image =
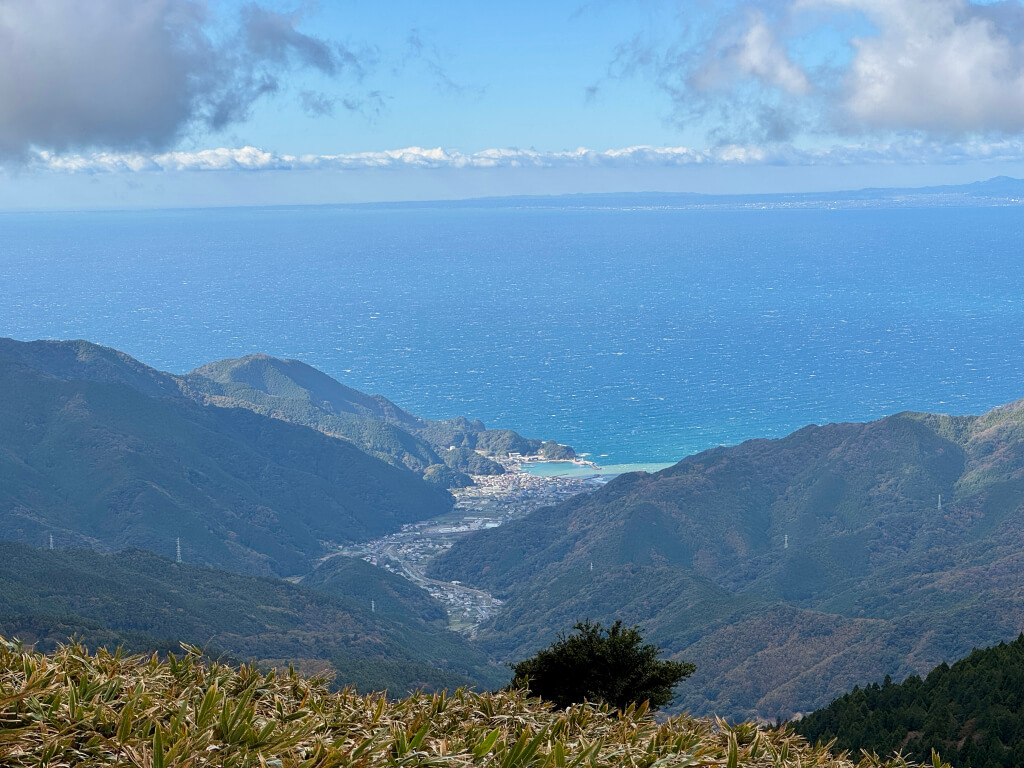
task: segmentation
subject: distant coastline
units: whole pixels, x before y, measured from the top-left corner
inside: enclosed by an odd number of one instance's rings
[[[387,396],[410,412],[439,421],[461,413],[519,434],[556,436],[601,465],[679,459],[717,446],[784,436],[808,424],[870,420],[903,410],[976,414],[1020,396],[1024,277],[1019,268],[1019,241],[1024,205],[847,212],[786,209],[752,215],[729,212],[474,211],[434,208],[418,213],[320,210],[148,213],[11,218],[1,268],[19,275],[17,298],[0,305],[0,324],[6,337],[95,339],[143,358],[147,364],[183,375],[199,365],[256,351],[299,359],[356,390]],[[203,286],[185,254],[203,241]],[[489,246],[515,267],[496,273],[493,260],[478,258]],[[263,232],[269,247],[246,252],[247,232]],[[440,271],[425,254],[444,254],[449,268]],[[907,365],[936,375],[907,377]],[[351,237],[335,238],[338,226],[351,228]],[[370,256],[375,269],[352,269]],[[282,252],[293,266],[280,274]],[[70,264],[76,291],[66,290]]]

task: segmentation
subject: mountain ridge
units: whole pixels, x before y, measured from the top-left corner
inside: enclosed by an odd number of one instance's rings
[[[446,466],[456,474],[451,483],[456,487],[472,483],[467,474],[491,475],[504,473],[504,468],[489,456],[503,457],[511,452],[542,455],[548,458],[573,458],[572,448],[549,441],[525,438],[511,430],[488,430],[481,421],[460,417],[438,421],[421,418],[406,411],[381,395],[368,395],[348,387],[301,361],[275,358],[264,355],[248,355],[241,358],[221,360],[201,366],[182,377],[183,387],[215,405],[249,408],[259,413],[305,425],[334,436],[350,440],[370,454],[423,475],[433,466]]]
[[[338,670],[338,685],[354,683],[367,689],[382,678],[392,684],[412,675],[413,688],[476,684],[494,685],[503,681],[503,671],[462,637],[445,629],[444,609],[426,593],[394,575],[359,560],[349,561],[311,586],[175,562],[146,550],[137,549],[105,554],[83,549],[40,549],[14,542],[0,542],[0,631],[50,650],[75,633],[92,645],[124,646],[135,652],[178,651],[181,642],[208,648],[210,652],[265,664],[287,660],[302,666],[319,661]],[[365,588],[368,584],[378,592],[398,596],[401,600],[382,601],[373,612]]]
[[[895,204],[906,204],[914,198],[923,203],[955,204],[957,198],[962,202],[977,204],[984,200],[997,205],[1019,201],[1024,195],[1024,180],[1003,175],[961,184],[934,185],[919,187],[870,187],[836,190],[752,193],[665,192],[661,191],[574,193],[539,195],[488,196],[464,199],[359,203],[326,207],[398,209],[403,208],[497,208],[506,207],[529,208],[563,207],[570,205],[583,207],[630,206],[665,206],[696,207],[764,204],[773,205],[802,204],[827,204],[837,202],[872,202]]]
[[[872,422],[809,426],[777,440],[754,440],[693,455],[658,473],[624,475],[599,490],[462,540],[432,564],[430,574],[490,590],[506,601],[503,611],[478,630],[479,641],[500,659],[520,659],[549,642],[559,629],[581,619],[638,623],[673,657],[695,662],[699,670],[681,689],[681,706],[702,713],[774,719],[812,710],[864,678],[922,673],[939,662],[1018,634],[1024,627],[1024,610],[1016,599],[1024,535],[1024,401],[1016,401],[982,415],[957,417],[906,412]]]
[[[433,482],[459,487],[473,483],[468,474],[501,474],[505,469],[489,456],[502,457],[511,452],[561,459],[574,457],[573,448],[548,441],[524,437],[511,430],[490,430],[481,421],[458,417],[437,421],[414,416],[383,396],[358,391],[299,360],[277,358],[260,353],[210,362],[182,375],[158,371],[117,350],[83,340],[26,342],[0,338],[0,359],[19,363],[68,381],[78,380],[129,386],[150,397],[184,398],[206,405],[247,409],[262,415],[298,424],[349,442],[367,454],[398,467],[409,469]],[[427,472],[431,467],[448,467],[452,472]]]
[[[6,537],[41,544],[50,533],[60,542],[110,549],[138,546],[167,552],[180,536],[191,558],[244,571],[284,575],[307,572],[311,559],[323,555],[328,544],[378,537],[407,523],[435,517],[452,509],[449,493],[427,484],[406,469],[389,466],[352,445],[303,426],[261,416],[250,410],[203,405],[172,391],[173,377],[144,367],[111,350],[75,343],[63,346],[47,344],[30,347],[0,347],[0,471],[0,517]]]

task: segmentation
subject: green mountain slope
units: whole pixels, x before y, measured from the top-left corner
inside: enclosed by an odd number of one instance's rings
[[[502,466],[483,455],[503,456],[510,452],[537,454],[550,458],[570,458],[575,454],[570,447],[523,437],[510,430],[487,430],[482,422],[461,417],[436,422],[410,414],[382,396],[362,393],[299,361],[279,359],[259,354],[207,364],[182,377],[154,370],[121,352],[84,341],[46,341],[24,342],[0,338],[0,359],[34,369],[63,380],[125,385],[147,396],[186,399],[205,405],[248,409],[259,414],[313,428],[330,436],[346,440],[368,454],[394,466],[408,469],[443,487],[459,487],[472,483],[467,474],[502,474]]]
[[[860,680],[925,672],[940,662],[1018,634],[1024,627],[1024,609],[1015,595],[1024,583],[1024,406],[1018,402],[977,418],[902,414],[870,423],[808,427],[780,440],[758,440],[701,453],[659,473],[623,475],[600,490],[495,529],[464,538],[433,564],[432,575],[488,589],[508,602],[502,612],[479,631],[485,646],[508,661],[524,658],[580,618],[641,623],[650,638],[676,656],[696,663],[699,671],[680,688],[684,708],[733,716],[786,717],[821,706]]]
[[[367,452],[389,463],[422,472],[429,466],[444,463],[429,443],[411,434],[403,426],[416,426],[418,420],[382,397],[367,395],[347,387],[304,363],[293,360],[281,360],[262,355],[251,355],[244,358],[210,363],[195,370],[184,379],[188,390],[217,405],[248,408],[264,415],[309,426],[322,432],[349,440]]]
[[[451,509],[451,495],[427,484],[408,471],[391,467],[346,443],[313,430],[239,409],[202,406],[181,396],[157,396],[172,387],[169,379],[109,350],[73,343],[15,346],[25,363],[13,361],[7,344],[0,352],[0,529],[4,538],[42,544],[50,533],[61,543],[111,549],[135,546],[170,553],[180,536],[187,559],[244,571],[284,575],[303,572],[334,543],[373,538],[397,529],[404,523],[431,518]],[[43,361],[29,359],[25,346],[42,351]],[[45,363],[49,371],[28,366]]]
[[[345,386],[323,373],[297,360],[283,360],[261,355],[250,355],[243,358],[224,360],[202,366],[183,378],[183,387],[214,404],[249,408],[259,413],[309,426],[331,435],[346,438],[376,457],[421,473],[433,466],[446,465],[455,472],[478,474],[501,474],[502,467],[479,453],[503,456],[510,452],[545,455],[551,458],[568,458],[574,455],[571,448],[554,443],[525,438],[510,430],[487,430],[482,422],[463,418],[435,421],[413,416],[382,396],[365,394]],[[454,478],[457,484],[465,483],[466,478]]]
[[[1024,639],[1024,634],[1011,643],[976,651],[951,666],[942,663],[923,678],[913,675],[897,686],[887,677],[881,685],[876,683],[854,690],[792,725],[795,730],[812,741],[828,742],[835,738],[837,748],[858,752],[863,749],[886,755],[899,751],[911,759],[926,761],[934,749],[957,768],[1009,768],[1024,764]]]
[[[360,559],[342,556],[328,558],[301,581],[301,585],[326,593],[346,597],[357,596],[367,606],[373,599],[376,612],[383,616],[407,622],[414,621],[441,628],[447,628],[448,617],[444,607],[426,591],[404,578],[372,565]]]
[[[339,674],[339,683],[355,683],[367,690],[388,687],[396,693],[421,686],[496,685],[507,677],[506,671],[489,663],[485,655],[460,637],[415,614],[433,617],[444,610],[424,592],[415,598],[416,611],[372,613],[366,592],[346,592],[339,577],[328,591],[171,561],[139,549],[105,555],[81,549],[42,550],[11,542],[0,542],[0,632],[49,649],[75,631],[91,644],[125,645],[139,651],[176,649],[179,640],[223,652],[237,659],[283,662],[319,660],[333,664]],[[346,565],[347,580],[359,589],[367,586],[407,597],[407,583],[398,577],[359,561]]]

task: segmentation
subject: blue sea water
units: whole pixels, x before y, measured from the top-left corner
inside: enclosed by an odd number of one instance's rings
[[[1024,209],[1017,207],[713,210],[440,206],[243,209],[147,212],[12,214],[0,215],[0,334],[17,338],[84,338],[121,349],[158,368],[181,373],[205,362],[257,351],[304,360],[358,389],[384,394],[412,412],[435,418],[462,415],[573,445],[601,464],[672,461],[709,446],[783,435],[808,423],[869,419],[906,409],[970,414],[1024,396],[1024,277],[1021,254]]]

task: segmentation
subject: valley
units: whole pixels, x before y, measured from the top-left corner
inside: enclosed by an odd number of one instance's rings
[[[597,478],[545,477],[520,471],[522,459],[574,456],[571,448],[463,418],[433,421],[414,416],[384,398],[359,393],[299,362],[252,354],[177,376],[157,371],[118,351],[83,342],[0,342],[0,383],[8,396],[1,408],[0,515],[6,538],[44,547],[52,535],[58,554],[17,554],[40,573],[66,554],[77,575],[54,590],[13,567],[7,579],[24,597],[9,605],[0,630],[52,645],[72,631],[141,649],[174,647],[166,641],[215,639],[222,651],[271,663],[329,664],[340,679],[371,689],[413,690],[420,685],[500,685],[508,680],[502,663],[526,658],[582,619],[638,625],[671,659],[696,663],[697,672],[680,687],[677,706],[695,713],[772,720],[807,713],[864,680],[920,674],[975,647],[1010,639],[1024,628],[1019,590],[1024,452],[1024,401],[973,417],[904,412],[872,422],[809,426],[781,439],[761,439],[694,454],[668,469]],[[256,616],[256,641],[234,636],[213,604],[194,604],[199,620],[154,623],[95,609],[80,593],[102,562],[120,563],[121,576],[94,589],[112,595],[145,566],[162,575],[146,589],[167,596],[167,615],[177,612],[174,562],[137,566],[134,548],[171,554],[180,538],[184,566],[216,569],[203,583],[235,610]],[[292,582],[274,601],[316,601],[305,589],[342,601],[325,622],[301,619],[297,629],[280,626],[248,605],[243,593],[261,590],[246,581],[225,595],[233,573]],[[92,561],[82,550],[109,554],[110,561]]]
[[[504,602],[485,589],[476,589],[457,580],[443,580],[428,576],[426,570],[433,559],[447,551],[459,540],[475,532],[493,529],[513,520],[519,519],[540,508],[552,505],[600,487],[609,478],[541,477],[519,471],[520,465],[515,459],[495,459],[505,470],[504,474],[474,476],[475,485],[453,490],[455,505],[451,512],[431,520],[403,525],[400,531],[366,542],[340,547],[338,553],[326,556],[325,560],[338,555],[359,558],[390,572],[402,576],[426,590],[445,607],[449,617],[449,628],[473,638],[480,624],[495,616]]]
[[[808,713],[860,682],[919,674],[979,647],[1011,639],[1024,629],[1019,577],[1024,526],[1021,477],[1024,472],[1024,402],[1017,401],[973,417],[903,412],[874,422],[809,426],[777,441],[761,439],[696,454],[661,472],[621,475],[590,494],[579,495],[494,528],[467,534],[430,561],[427,576],[485,590],[505,603],[474,630],[475,642],[500,662],[524,659],[555,640],[557,633],[585,619],[639,625],[672,659],[695,663],[698,671],[680,686],[676,705],[693,713],[773,720]]]

